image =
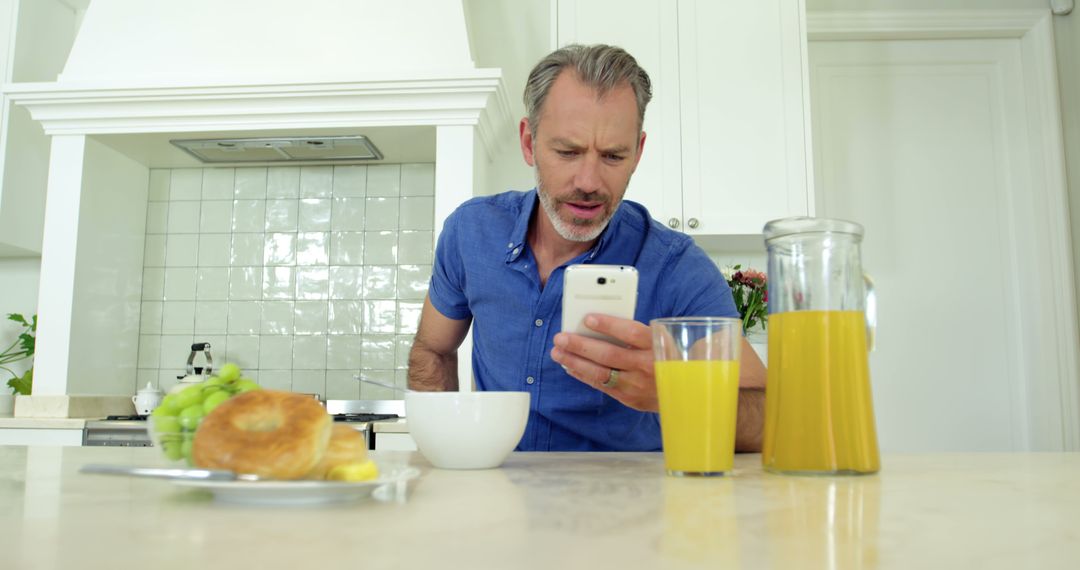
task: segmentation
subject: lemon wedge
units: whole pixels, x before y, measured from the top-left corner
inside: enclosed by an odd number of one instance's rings
[[[372,480],[377,478],[379,474],[376,464],[373,461],[369,460],[362,463],[351,463],[339,465],[332,468],[326,475],[326,480],[354,482]]]

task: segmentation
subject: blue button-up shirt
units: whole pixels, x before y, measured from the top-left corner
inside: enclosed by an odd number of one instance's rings
[[[479,390],[526,391],[532,395],[528,424],[517,450],[660,450],[661,444],[658,414],[637,411],[570,376],[550,356],[554,335],[561,330],[563,274],[566,265],[588,263],[635,266],[639,273],[638,297],[634,320],[647,324],[653,318],[673,316],[738,316],[730,290],[716,266],[689,236],[671,230],[652,219],[642,205],[624,200],[593,248],[552,271],[545,286],[541,285],[536,261],[527,243],[527,230],[538,201],[535,190],[475,198],[461,205],[446,221],[438,242],[429,296],[434,308],[450,319],[473,318],[473,372]]]

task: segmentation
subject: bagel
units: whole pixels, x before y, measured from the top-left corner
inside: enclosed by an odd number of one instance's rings
[[[332,429],[332,419],[318,402],[309,396],[276,390],[255,390],[240,394],[222,403],[203,419],[195,434],[192,451],[192,461],[198,467],[210,469],[226,469],[237,473],[254,474],[265,478],[290,480],[303,478],[319,463],[328,445]]]
[[[333,468],[343,465],[363,463],[367,461],[367,442],[361,433],[349,426],[335,423],[332,428],[330,439],[326,449],[321,459],[305,478],[321,480],[326,479],[328,474]]]

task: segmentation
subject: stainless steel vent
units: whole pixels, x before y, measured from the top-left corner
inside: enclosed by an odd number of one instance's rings
[[[299,161],[356,161],[381,160],[383,156],[367,137],[360,135],[309,137],[281,137],[259,138],[171,140],[172,144],[180,148],[205,163],[266,162]]]

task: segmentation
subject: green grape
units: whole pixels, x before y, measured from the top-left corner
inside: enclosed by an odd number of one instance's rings
[[[201,404],[203,398],[202,387],[198,385],[186,387],[179,392],[172,395],[176,396],[175,405],[181,410],[186,409],[195,404]]]
[[[226,382],[231,382],[241,378],[241,369],[234,363],[225,363],[218,372],[218,376]]]
[[[181,459],[184,457],[183,448],[183,442],[179,441],[163,441],[162,444],[164,455],[170,460],[176,461]]]
[[[181,445],[180,444],[181,455],[186,459],[189,464],[191,463],[193,444],[193,438],[185,438]]]
[[[205,402],[206,398],[215,393],[222,391],[224,387],[217,385],[207,385],[203,384],[203,401]]]
[[[260,385],[253,380],[246,378],[241,378],[236,384],[237,393],[241,393],[250,391],[260,389]]]
[[[219,386],[226,383],[226,380],[225,380],[219,376],[213,376],[206,380],[203,384],[207,386]]]
[[[171,414],[164,411],[161,414],[168,415],[176,415],[182,407],[182,406],[177,405],[177,398],[176,394],[168,394],[163,398],[162,402],[157,409],[174,410]]]
[[[155,417],[153,425],[156,433],[161,434],[179,433],[181,428],[179,419],[175,416],[162,416],[160,417]]]
[[[178,416],[180,426],[185,430],[194,431],[205,414],[201,401],[183,409]]]
[[[218,391],[207,396],[202,405],[205,413],[208,414],[219,405],[232,396],[228,391]]]
[[[174,406],[175,399],[167,405],[163,402],[151,412],[151,416],[156,418],[165,417],[171,417],[176,416],[181,409]]]

